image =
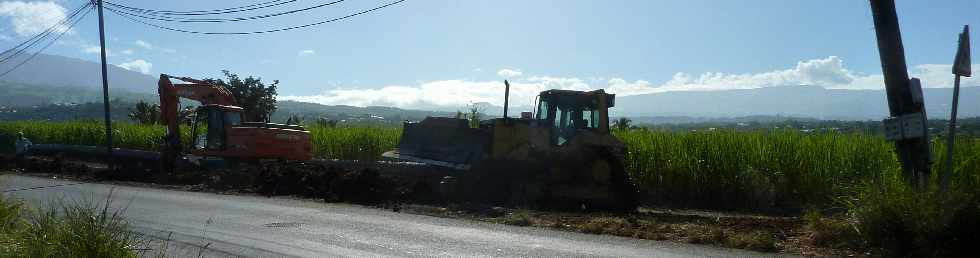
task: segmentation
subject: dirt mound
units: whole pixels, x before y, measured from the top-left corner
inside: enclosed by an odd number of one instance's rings
[[[234,169],[206,169],[195,167],[184,168],[173,174],[154,173],[152,169],[139,166],[127,166],[119,165],[116,170],[109,170],[103,165],[71,159],[58,155],[53,157],[30,157],[25,159],[19,167],[23,173],[56,174],[68,176],[78,179],[97,181],[128,181],[167,185],[186,185],[201,190],[219,192],[238,192],[255,193],[267,196],[281,196],[285,195],[319,199],[329,202],[346,202],[371,205],[392,204],[400,203],[411,197],[412,187],[409,182],[382,176],[375,168],[344,168],[322,164],[288,161],[257,164],[244,164]],[[0,156],[0,166],[17,167],[12,158]]]
[[[399,200],[408,193],[402,189],[409,189],[400,185],[393,179],[382,177],[374,168],[346,169],[319,164],[314,164],[298,162],[279,162],[275,163],[262,165],[260,170],[252,175],[258,175],[253,184],[256,188],[256,192],[267,195],[294,195],[325,200],[331,202],[348,202],[366,204],[379,204]]]

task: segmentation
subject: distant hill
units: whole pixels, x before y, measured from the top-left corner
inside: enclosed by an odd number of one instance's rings
[[[53,86],[47,85],[0,82],[0,120],[43,120],[58,121],[84,119],[102,119],[102,97],[100,89],[75,86]],[[279,109],[272,116],[273,122],[284,122],[292,115],[297,115],[311,121],[321,118],[356,123],[399,123],[406,120],[417,121],[429,116],[451,116],[455,113],[411,110],[388,107],[359,107],[338,105],[334,106],[291,101],[278,101]],[[129,120],[125,115],[138,99],[157,104],[158,100],[156,93],[144,93],[118,89],[112,91],[113,119]],[[190,101],[183,100],[182,104],[197,104]]]
[[[278,101],[277,104],[279,108],[273,115],[272,120],[276,122],[286,121],[290,115],[296,115],[304,118],[308,122],[317,119],[322,118],[340,121],[355,122],[368,122],[399,123],[406,120],[415,121],[421,120],[428,116],[451,116],[455,113],[448,112],[409,110],[390,107],[368,106],[370,107],[360,107],[341,105],[324,105],[312,103],[289,101]]]
[[[53,55],[39,54],[33,59],[0,79],[0,81],[16,84],[47,85],[58,86],[69,86],[102,89],[101,65],[97,63],[74,58]],[[134,92],[155,93],[158,77],[124,69],[111,64],[108,68],[108,75],[111,89],[123,89]],[[20,61],[0,63],[0,71],[5,71]]]
[[[888,115],[885,92],[881,90],[851,90],[827,89],[817,86],[785,86],[753,89],[714,91],[681,91],[617,97],[616,107],[611,110],[611,116],[643,117],[651,122],[678,121],[697,122],[704,119],[759,117],[788,117],[841,120],[880,120]],[[0,107],[27,107],[50,104],[101,102],[101,69],[98,63],[67,57],[41,54],[12,73],[0,79]],[[284,121],[289,115],[297,115],[313,119],[321,117],[337,120],[386,120],[390,121],[419,120],[427,116],[452,116],[456,110],[446,107],[426,108],[434,111],[409,110],[387,107],[330,106],[281,100],[279,111],[272,118],[276,121]],[[123,69],[115,66],[108,66],[112,98],[124,102],[134,102],[139,99],[156,100],[156,83],[157,77]],[[948,88],[926,88],[924,92],[929,118],[948,118],[952,90]],[[961,92],[960,117],[973,117],[980,115],[980,87],[964,87]],[[502,115],[502,108],[485,103],[476,103],[477,107],[488,117],[498,117]],[[516,117],[523,111],[531,111],[532,106],[510,106],[511,116]],[[12,64],[0,65],[1,70]]]
[[[754,116],[774,116],[845,120],[877,120],[888,116],[888,108],[884,90],[850,90],[826,89],[816,86],[786,86],[739,90],[713,91],[693,91],[673,92],[617,97],[616,106],[611,112],[617,116],[648,117],[668,117],[672,116],[714,118]],[[923,90],[927,106],[927,113],[930,118],[948,118],[952,89],[946,88],[928,88]],[[959,113],[960,117],[980,116],[980,102],[972,101],[980,98],[980,87],[965,87],[961,89]]]
[[[0,107],[28,107],[51,104],[62,104],[98,102],[100,103],[104,100],[100,89],[77,86],[54,86],[37,84],[19,83],[4,81],[0,81]],[[136,92],[120,89],[111,89],[110,92],[112,99],[133,102],[142,99],[153,101],[158,100],[156,94]]]

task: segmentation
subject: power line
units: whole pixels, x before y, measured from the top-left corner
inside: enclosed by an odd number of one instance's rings
[[[298,1],[296,0],[290,0],[286,1],[282,0],[276,0],[274,1],[270,1],[244,6],[211,10],[187,11],[160,10],[146,9],[128,6],[107,1],[103,1],[104,4],[141,13],[168,16],[186,16],[209,15],[224,14],[248,11],[273,7]]]
[[[69,31],[79,22],[93,10],[88,8],[87,11],[76,19],[75,21],[71,22],[69,26],[63,31],[57,35],[54,39],[49,42],[39,50],[34,53],[30,56],[8,70],[0,74],[0,78],[1,78],[12,72],[28,62],[44,51],[56,42]]]
[[[285,31],[302,28],[320,25],[350,18],[360,15],[368,13],[394,5],[398,4],[407,0],[399,0],[387,4],[340,17],[314,23],[271,30],[259,31],[237,32],[212,32],[196,31],[174,28],[139,20],[138,18],[122,13],[110,9],[110,11],[129,20],[148,26],[154,27],[160,29],[178,32],[194,34],[213,35],[240,35],[259,34]]]
[[[276,13],[261,15],[247,17],[225,18],[203,18],[191,19],[175,18],[153,15],[143,15],[108,7],[103,8],[116,12],[120,12],[132,16],[147,19],[171,22],[196,23],[215,23],[228,22],[243,21],[261,19],[296,13],[320,8],[344,2],[346,0],[338,0],[330,2],[305,8]]]
[[[30,38],[11,48],[0,53],[0,57],[1,57],[16,50],[16,52],[0,60],[0,64],[1,64],[19,55],[28,49],[32,47],[55,31],[56,31],[58,27],[63,26],[67,23],[77,15],[84,9],[90,5],[90,3],[86,3],[79,7],[74,10],[72,14],[53,25],[44,31],[35,35]],[[26,44],[28,44],[25,48],[20,48]]]

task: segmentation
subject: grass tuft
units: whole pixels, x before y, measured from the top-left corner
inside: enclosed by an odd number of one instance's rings
[[[103,206],[93,203],[84,202],[68,203],[60,202],[50,205],[43,209],[26,209],[21,202],[14,201],[4,196],[0,196],[0,248],[0,257],[138,257],[137,247],[145,243],[139,236],[129,230],[127,222],[121,215],[122,210],[108,208],[109,202]]]
[[[520,210],[515,212],[509,213],[503,217],[498,219],[501,221],[499,222],[507,225],[522,226],[529,226],[533,225],[532,216],[529,211],[525,210]]]

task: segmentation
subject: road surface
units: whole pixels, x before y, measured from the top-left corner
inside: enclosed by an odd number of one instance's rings
[[[768,254],[721,248],[513,226],[400,213],[348,204],[326,204],[321,202],[250,196],[223,195],[76,182],[13,175],[0,176],[0,189],[5,191],[18,189],[53,186],[5,193],[39,206],[52,200],[104,201],[112,189],[113,206],[122,208],[135,231],[157,239],[170,239],[169,241],[157,241],[156,250],[166,248],[170,254],[178,257],[195,256],[200,252],[209,257],[756,257]],[[168,247],[161,246],[161,242],[168,242]]]

